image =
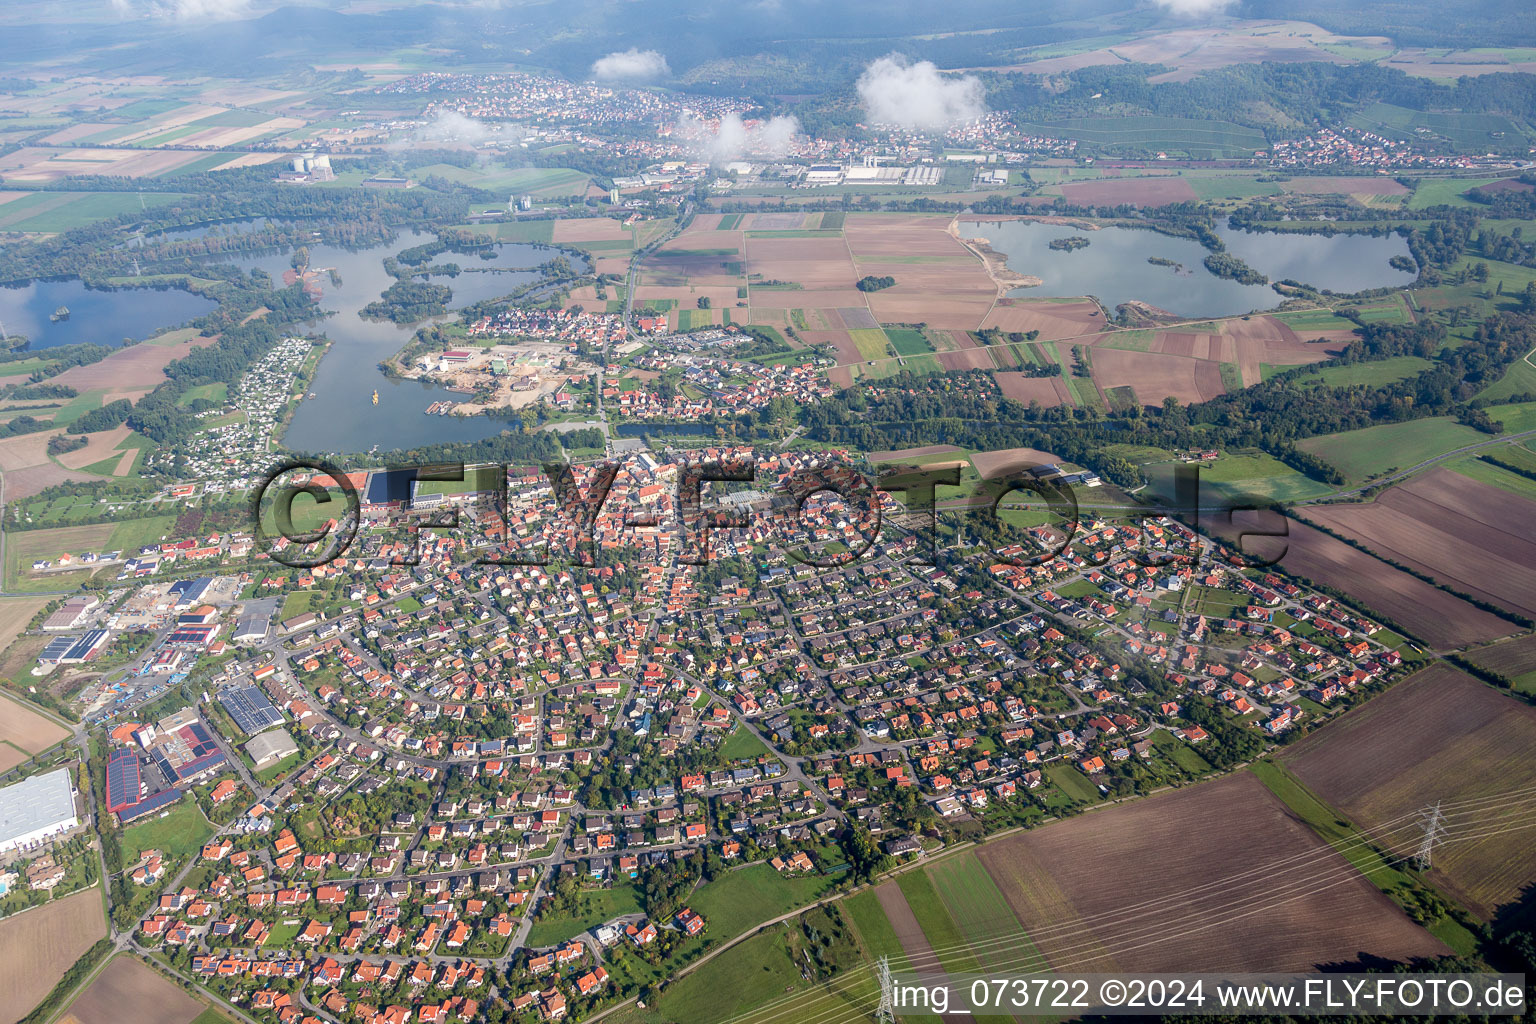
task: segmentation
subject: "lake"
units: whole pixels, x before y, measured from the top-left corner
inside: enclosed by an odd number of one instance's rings
[[[1111,311],[1121,303],[1137,299],[1180,316],[1197,317],[1233,315],[1274,308],[1284,299],[1268,285],[1246,285],[1211,274],[1202,262],[1210,252],[1196,241],[1136,228],[1107,227],[1094,231],[1072,226],[1025,221],[972,220],[959,224],[963,237],[983,237],[1007,258],[1009,269],[1043,279],[1043,285],[1011,291],[1014,297],[1096,296]],[[1417,274],[1398,270],[1387,263],[1392,256],[1410,256],[1406,240],[1396,234],[1377,237],[1359,234],[1311,235],[1277,232],[1252,233],[1223,228],[1217,231],[1230,252],[1273,281],[1291,279],[1339,293],[1409,284]],[[1050,241],[1073,236],[1087,237],[1089,246],[1068,252],[1049,249]],[[1160,257],[1182,265],[1182,269],[1148,263],[1148,257]]]
[[[216,309],[216,302],[178,289],[133,288],[112,290],[88,288],[79,278],[35,280],[21,286],[0,286],[0,321],[9,335],[26,335],[33,350],[86,342],[117,347],[125,337],[140,341],[162,328],[178,325]],[[49,317],[62,305],[70,310],[68,319],[52,322]]]
[[[424,415],[426,407],[440,400],[462,400],[464,396],[435,384],[387,378],[377,365],[403,348],[421,325],[405,325],[361,319],[357,311],[377,298],[395,281],[383,269],[384,258],[432,237],[412,232],[387,243],[356,251],[322,244],[309,245],[310,267],[319,271],[320,307],[334,313],[315,327],[333,342],[315,377],[281,439],[285,446],[301,451],[347,453],[479,440],[496,435],[508,427],[504,422],[481,416],[469,418]],[[454,308],[505,294],[538,276],[534,272],[464,272],[457,277],[435,276],[430,280],[452,288]],[[534,267],[548,259],[550,254],[527,245],[505,245],[494,263],[485,264],[473,257],[445,253],[437,263],[456,262],[465,267],[505,265]],[[232,258],[239,267],[265,270],[277,284],[291,267],[289,251]],[[325,270],[336,268],[342,284],[333,285]],[[380,397],[377,406],[371,400],[375,389]]]

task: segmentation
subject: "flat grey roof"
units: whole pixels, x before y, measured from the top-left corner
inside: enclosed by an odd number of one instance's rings
[[[7,843],[19,837],[75,817],[69,769],[62,769],[32,777],[0,790],[0,843]]]

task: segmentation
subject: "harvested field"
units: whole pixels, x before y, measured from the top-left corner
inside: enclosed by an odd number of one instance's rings
[[[0,599],[0,652],[8,647],[21,633],[38,611],[52,599],[45,595],[24,597]]]
[[[1086,300],[1078,302],[1033,301],[1022,298],[1006,298],[999,301],[986,317],[982,327],[989,328],[995,327],[1006,332],[1026,333],[1037,329],[1043,339],[1077,338],[1103,330],[1104,320],[1096,304]]]
[[[68,1015],[61,1023],[86,1024],[187,1024],[205,1009],[200,1002],[150,968],[131,956],[119,956],[110,962],[71,1006]]]
[[[1219,362],[1159,353],[1097,347],[1092,354],[1093,375],[1099,386],[1106,390],[1117,387],[1134,387],[1141,403],[1148,405],[1160,405],[1166,397],[1174,397],[1184,404],[1194,404],[1210,400],[1225,393]]]
[[[1281,189],[1286,192],[1310,194],[1353,194],[1392,196],[1406,196],[1412,191],[1390,177],[1383,176],[1299,176],[1280,184]]]
[[[71,386],[81,393],[98,388],[111,388],[119,391],[133,389],[151,390],[164,379],[163,368],[174,360],[185,357],[192,348],[212,345],[217,338],[209,336],[199,336],[177,345],[138,344],[118,351],[95,363],[70,368],[50,379],[50,383]]]
[[[865,306],[841,308],[836,311],[842,322],[843,327],[850,329],[874,329],[880,326],[869,309]]]
[[[132,432],[125,424],[108,430],[84,435],[89,441],[85,447],[58,457],[59,462],[72,469],[81,469],[112,456]]]
[[[875,463],[904,461],[937,454],[957,453],[961,451],[958,447],[946,444],[938,444],[912,448],[869,453],[867,457],[870,462]]]
[[[1069,183],[1060,186],[1061,194],[1074,205],[1108,205],[1129,204],[1139,206],[1158,206],[1176,203],[1197,201],[1198,197],[1188,181],[1181,177],[1165,177],[1114,179]]]
[[[837,364],[843,365],[860,362],[864,359],[848,331],[808,331],[800,331],[800,337],[809,345],[831,345],[837,353]]]
[[[998,287],[976,256],[951,232],[949,216],[850,214],[845,221],[846,248],[852,253],[857,275],[892,276],[897,285],[865,296],[868,307],[881,323],[925,323],[937,329],[977,329],[998,296]]]
[[[1352,960],[1362,952],[1395,959],[1448,953],[1446,947],[1412,921],[1250,774],[1242,773],[1042,827],[977,849],[977,855],[1004,893],[1030,939],[1056,971],[1307,971],[1319,965]]]
[[[36,754],[69,737],[70,732],[21,702],[0,694],[0,770],[5,770],[27,759],[25,755]],[[33,607],[33,611],[40,606],[38,598],[23,598],[0,603],[0,607],[7,610],[18,601]],[[25,754],[15,758],[13,747]]]
[[[1529,525],[1536,521],[1536,502],[1442,468],[1437,468],[1390,488],[1371,503],[1317,506],[1307,514],[1332,530],[1356,539],[1384,557],[1438,578],[1453,588],[1527,616],[1536,615],[1536,545],[1529,537]]]
[[[1073,403],[1065,381],[1060,376],[1046,377],[1031,377],[1022,372],[994,372],[993,377],[1004,396],[1026,404],[1035,401],[1046,407]]]
[[[631,237],[630,232],[616,219],[604,217],[597,218],[562,218],[554,221],[552,240],[557,243],[570,243],[600,241],[630,241]]]
[[[1431,646],[1438,649],[1481,643],[1514,633],[1516,626],[1303,523],[1290,520],[1279,567],[1341,591],[1403,627]],[[1269,540],[1250,541],[1250,550],[1256,555],[1272,555],[1281,548]],[[1237,531],[1230,525],[1211,522],[1209,527],[1231,538]]]
[[[1037,465],[1059,463],[1063,460],[1054,454],[1030,448],[1015,448],[989,452],[975,453],[971,460],[979,475],[985,479],[990,479],[1019,464]]]
[[[71,481],[96,481],[101,478],[82,472],[68,470],[51,463],[47,463],[5,472],[7,497],[13,500],[32,496],[58,484]]]
[[[1407,823],[1384,832],[1384,844],[1405,855],[1412,852],[1423,832],[1415,824],[1416,813],[1427,804],[1443,800],[1448,836],[1435,853],[1432,879],[1485,919],[1536,880],[1536,849],[1527,830],[1481,836],[1524,821],[1528,812],[1522,801],[1502,802],[1483,798],[1536,785],[1536,762],[1529,755],[1536,738],[1536,710],[1440,662],[1288,748],[1281,758],[1299,779],[1365,829],[1378,828],[1391,823]]]
[[[93,887],[0,921],[0,1019],[13,1022],[26,1015],[52,988],[75,961],[97,940],[106,934],[100,888]]]

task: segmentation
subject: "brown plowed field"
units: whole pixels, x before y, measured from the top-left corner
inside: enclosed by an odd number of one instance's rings
[[[1536,543],[1530,539],[1530,525],[1536,522],[1536,502],[1439,467],[1387,490],[1372,503],[1318,506],[1308,513],[1331,529],[1357,539],[1384,557],[1432,575],[1458,590],[1528,616],[1536,615]]]
[[[1536,670],[1536,633],[1470,653],[1466,656],[1478,666],[1511,678]]]
[[[1061,194],[1074,205],[1127,204],[1142,206],[1160,206],[1174,203],[1198,201],[1198,196],[1188,182],[1181,177],[1168,177],[1116,179],[1070,183],[1060,186]]]
[[[1042,339],[1076,338],[1102,330],[1105,323],[1096,305],[1090,301],[1076,302],[1036,302],[1018,298],[1000,300],[987,317],[982,327],[996,327],[1007,332],[1025,332],[1039,330]]]
[[[1395,959],[1449,952],[1436,938],[1417,926],[1252,775],[1240,774],[1056,823],[977,849],[977,854],[1024,925],[1024,931],[1057,971],[1303,971],[1322,964],[1352,960],[1362,951]]]
[[[0,922],[0,1020],[15,1021],[26,1015],[52,988],[75,961],[98,939],[106,934],[100,888],[94,887],[10,917]]]
[[[1281,568],[1337,589],[1400,624],[1435,649],[1485,642],[1515,632],[1515,625],[1435,587],[1337,539],[1297,521],[1289,521],[1289,535],[1281,541],[1249,541],[1251,551],[1272,556],[1277,544],[1283,542],[1285,553],[1279,563]],[[1235,530],[1212,519],[1207,526],[1229,538]]]
[[[947,370],[993,369],[995,365],[988,350],[980,349],[969,349],[963,351],[938,353],[936,357],[942,367]]]
[[[59,1024],[185,1024],[198,1016],[204,1008],[201,1003],[148,967],[130,956],[120,956],[111,961],[74,1003]]]
[[[1404,827],[1383,832],[1388,845],[1408,855],[1423,834],[1414,817],[1425,806],[1442,800],[1448,841],[1434,851],[1433,879],[1484,918],[1536,881],[1536,850],[1529,829],[1488,835],[1520,824],[1529,825],[1529,798],[1500,801],[1497,794],[1536,786],[1536,761],[1530,753],[1536,743],[1536,710],[1487,686],[1440,662],[1290,747],[1281,757],[1302,781],[1365,829],[1402,821]]]
[[[1019,372],[1001,372],[994,372],[993,377],[1004,396],[1026,404],[1035,401],[1046,407],[1072,404],[1071,396],[1065,382],[1060,376],[1046,377],[1031,377]]]
[[[1225,393],[1218,362],[1156,353],[1097,347],[1092,353],[1093,375],[1097,384],[1105,390],[1116,387],[1133,387],[1142,403],[1159,406],[1165,397],[1172,396],[1185,405],[1207,401]]]
[[[28,754],[35,754],[69,737],[70,732],[20,702],[7,697],[0,697],[0,754],[0,770],[6,770],[27,758],[12,759],[16,747]],[[6,601],[3,605],[7,613],[35,613],[45,602],[35,598],[19,598]],[[5,647],[19,630],[12,632],[11,622],[5,622]],[[23,619],[18,625],[24,626],[27,620]]]

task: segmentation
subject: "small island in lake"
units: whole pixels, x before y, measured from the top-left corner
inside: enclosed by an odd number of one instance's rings
[[[1177,261],[1169,258],[1158,256],[1152,256],[1147,258],[1147,262],[1153,265],[1169,267],[1178,270],[1184,270],[1183,264]]]
[[[1051,250],[1062,251],[1072,251],[1087,247],[1090,243],[1088,238],[1081,236],[1070,236],[1052,240],[1047,244]]]
[[[1219,277],[1230,279],[1242,284],[1253,285],[1261,285],[1269,283],[1267,276],[1256,271],[1239,258],[1228,253],[1214,253],[1205,257],[1204,264],[1211,273]]]

